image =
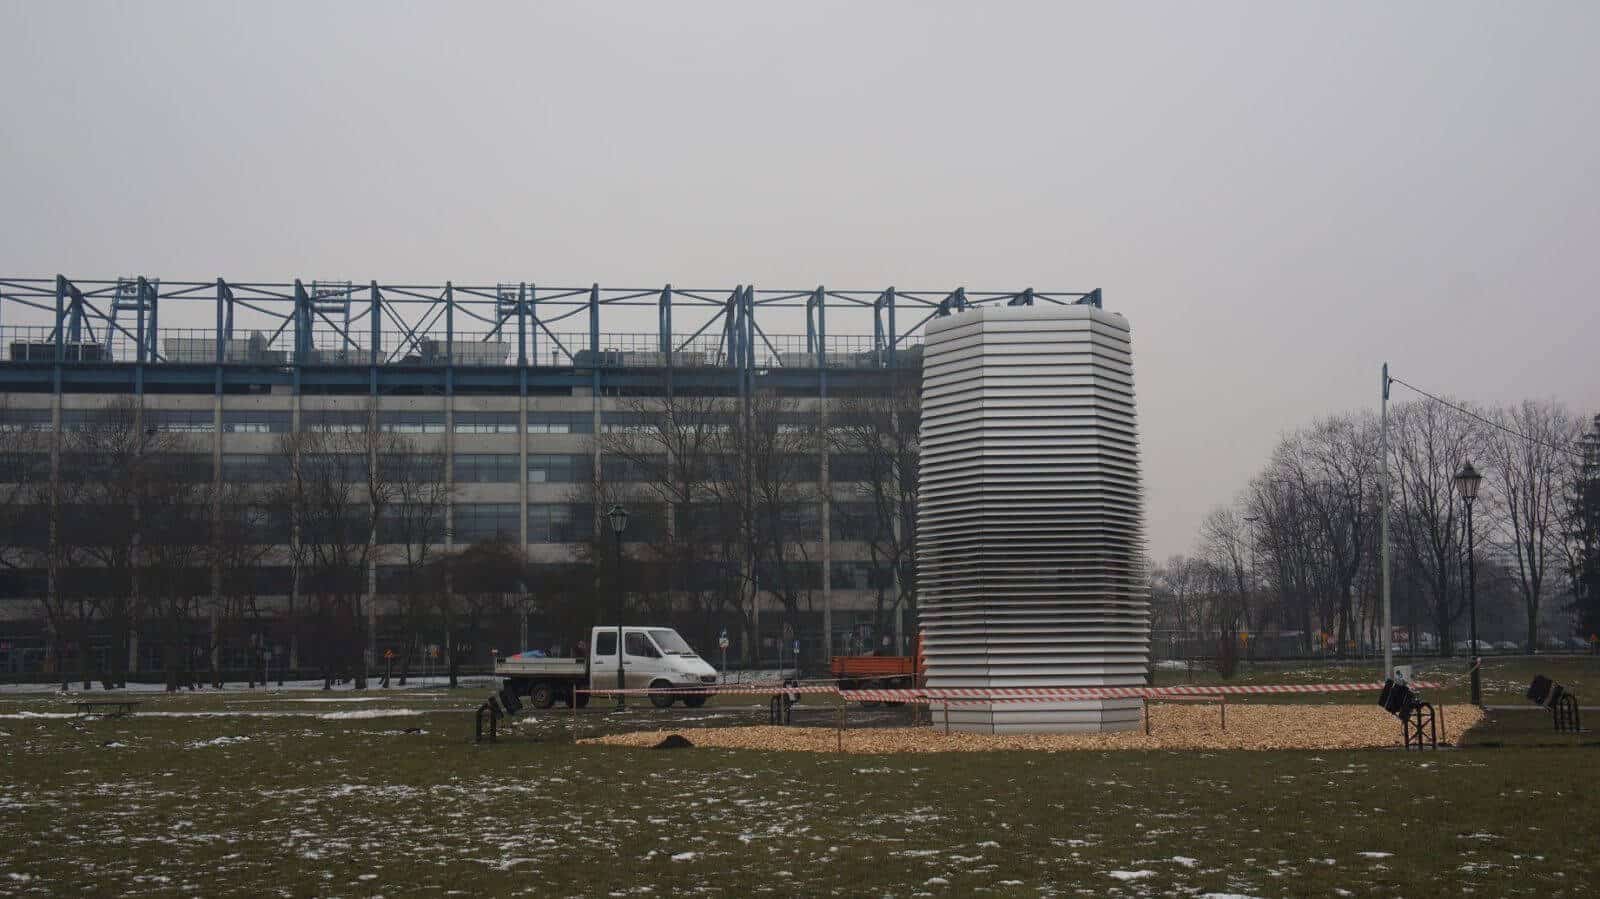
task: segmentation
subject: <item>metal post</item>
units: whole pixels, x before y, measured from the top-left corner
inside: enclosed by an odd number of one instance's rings
[[[614,574],[616,597],[617,621],[617,687],[618,691],[616,707],[619,711],[624,709],[626,704],[625,688],[625,677],[623,669],[624,655],[624,633],[623,629],[624,607],[624,597],[622,579],[622,568],[621,555],[622,551],[621,532],[614,528],[615,542],[615,565]]]
[[[1380,545],[1381,595],[1383,628],[1382,633],[1384,669],[1382,677],[1387,678],[1393,675],[1390,573],[1389,519],[1390,485],[1387,413],[1390,385],[1387,362],[1382,366],[1382,380],[1380,424],[1380,456],[1381,464],[1380,487]]]
[[[1471,669],[1470,673],[1471,693],[1471,703],[1476,706],[1482,706],[1480,670],[1480,659],[1478,655],[1475,597],[1475,562],[1473,524],[1473,511],[1474,499],[1470,496],[1465,498],[1468,552],[1469,586],[1469,632]]]

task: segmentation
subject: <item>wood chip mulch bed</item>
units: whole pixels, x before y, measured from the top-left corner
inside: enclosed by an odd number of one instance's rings
[[[1138,730],[1101,734],[1032,734],[998,735],[942,732],[936,728],[922,727],[844,730],[843,750],[850,753],[877,754],[964,751],[1032,750],[1046,751],[1146,749],[1173,750],[1258,750],[1398,748],[1401,742],[1401,722],[1372,705],[1307,705],[1229,704],[1225,732],[1216,705],[1150,703],[1151,734]],[[640,747],[653,747],[670,734],[683,734],[698,747],[787,751],[836,752],[840,743],[837,729],[814,727],[741,726],[640,731],[586,739],[579,742]],[[1441,707],[1440,743],[1453,743],[1484,716],[1478,708],[1468,705]]]

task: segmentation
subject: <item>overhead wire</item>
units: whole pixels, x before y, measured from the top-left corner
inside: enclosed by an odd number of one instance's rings
[[[1531,443],[1545,447],[1560,453],[1570,455],[1581,460],[1586,457],[1583,451],[1578,445],[1569,445],[1565,446],[1528,435],[1486,417],[1456,403],[1429,392],[1407,382],[1400,378],[1390,375],[1389,380],[1484,424]]]

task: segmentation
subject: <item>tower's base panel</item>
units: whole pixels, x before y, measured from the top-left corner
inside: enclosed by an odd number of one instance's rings
[[[947,710],[939,700],[933,700],[930,711],[934,727],[943,731],[947,723],[951,731],[993,734],[1046,733],[1098,733],[1133,730],[1142,726],[1142,703],[1139,699],[1123,700],[1118,699],[1044,703],[951,703]]]

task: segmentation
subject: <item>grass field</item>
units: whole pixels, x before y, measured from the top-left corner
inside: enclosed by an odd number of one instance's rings
[[[469,712],[484,690],[391,692],[387,694],[245,693],[144,697],[141,714],[123,719],[68,720],[63,700],[49,695],[0,697],[0,893],[178,895],[848,895],[1024,896],[1087,895],[1590,895],[1600,890],[1600,860],[1593,849],[1600,815],[1600,757],[1591,734],[1536,748],[1513,746],[1437,752],[1099,752],[878,756],[689,749],[657,751],[570,744],[570,716],[552,709],[493,744],[472,745]],[[691,728],[758,721],[766,712],[750,700],[727,700],[692,713],[635,708],[622,715],[591,708],[578,719],[584,734],[679,724]]]

